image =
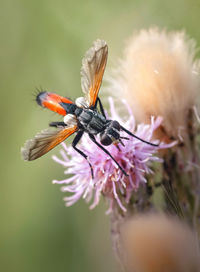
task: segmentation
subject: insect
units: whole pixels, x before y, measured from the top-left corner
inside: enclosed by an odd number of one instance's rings
[[[93,178],[93,169],[91,164],[88,159],[87,155],[77,147],[77,145],[84,133],[87,133],[92,141],[109,156],[117,165],[124,175],[129,176],[123,168],[115,159],[104,146],[121,143],[123,145],[122,139],[129,140],[129,138],[120,136],[120,131],[126,132],[129,136],[134,137],[147,144],[157,146],[157,145],[146,141],[138,137],[119,124],[117,121],[107,119],[100,99],[98,95],[107,61],[108,51],[108,47],[105,41],[99,39],[94,42],[92,47],[87,51],[82,61],[81,76],[81,84],[82,90],[85,96],[76,99],[75,103],[69,99],[50,92],[42,91],[36,97],[37,103],[41,106],[49,109],[59,114],[64,116],[63,122],[53,122],[48,125],[57,129],[53,130],[44,130],[39,133],[32,139],[27,141],[22,149],[22,153],[23,159],[29,161],[34,160],[44,155],[71,135],[77,133],[72,143],[73,148],[82,156],[87,160],[91,170],[91,174]],[[100,143],[96,139],[96,135],[99,135]],[[97,109],[98,104],[100,110]]]

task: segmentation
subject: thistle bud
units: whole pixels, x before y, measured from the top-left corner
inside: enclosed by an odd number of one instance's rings
[[[195,272],[200,271],[199,252],[197,245],[197,241],[194,234],[189,227],[176,219],[159,214],[151,214],[147,215],[140,215],[127,222],[124,227],[122,233],[123,238],[124,250],[128,267],[128,271],[149,272],[161,272],[165,271],[176,272]]]

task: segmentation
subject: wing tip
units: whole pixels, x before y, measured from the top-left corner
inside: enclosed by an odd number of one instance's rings
[[[85,56],[82,61],[83,66],[87,61],[91,62],[94,57],[96,53],[102,49],[104,49],[105,54],[106,53],[108,52],[108,48],[107,44],[105,40],[98,39],[94,41],[92,47],[91,47],[86,51]]]
[[[22,159],[26,161],[30,161],[32,160],[31,155],[31,150],[34,146],[35,144],[35,140],[33,139],[29,139],[31,140],[27,140],[24,145],[21,149],[21,153]]]
[[[95,49],[95,51],[97,51],[101,48],[105,48],[104,47],[108,48],[106,41],[101,39],[96,39],[93,43],[93,45]]]

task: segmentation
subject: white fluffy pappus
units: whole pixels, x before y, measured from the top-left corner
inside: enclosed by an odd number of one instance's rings
[[[176,137],[185,127],[188,110],[197,104],[197,95],[200,89],[200,64],[199,60],[194,60],[197,49],[194,40],[188,38],[184,32],[168,32],[164,30],[160,31],[156,27],[149,30],[142,30],[138,33],[134,35],[128,40],[123,57],[120,61],[118,67],[113,73],[109,79],[109,88],[113,94],[120,97],[124,96],[131,106],[137,122],[149,122],[151,116],[162,116],[164,120],[163,125],[168,135]]]

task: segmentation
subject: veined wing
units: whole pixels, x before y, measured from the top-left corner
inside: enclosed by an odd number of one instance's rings
[[[92,106],[96,106],[95,105],[98,95],[99,89],[101,85],[102,79],[104,72],[107,60],[108,51],[108,47],[105,41],[101,40],[97,39],[99,40],[94,41],[93,46],[87,51],[85,56],[82,61],[81,76],[81,85],[82,89],[85,94],[85,98],[88,103],[88,107]]]
[[[76,132],[78,128],[77,125],[72,125],[74,126],[63,128],[65,129],[59,129],[52,131],[48,129],[44,130],[37,134],[36,135],[33,139],[26,141],[25,145],[24,146],[21,150],[22,155],[23,159],[29,161],[34,160],[42,156],[48,152],[67,138],[75,132]]]

